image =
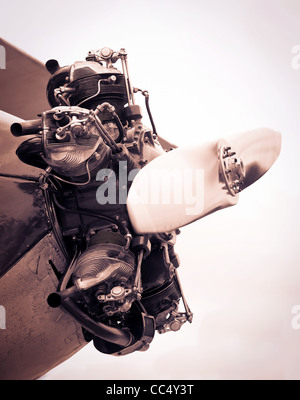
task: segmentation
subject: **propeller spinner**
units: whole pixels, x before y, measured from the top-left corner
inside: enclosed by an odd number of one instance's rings
[[[138,233],[169,232],[188,224],[220,209],[235,205],[238,201],[239,192],[252,184],[268,171],[278,157],[281,147],[281,133],[265,128],[234,135],[228,141],[224,139],[191,147],[179,148],[154,159],[139,172],[135,178],[128,193],[127,208],[133,228]]]

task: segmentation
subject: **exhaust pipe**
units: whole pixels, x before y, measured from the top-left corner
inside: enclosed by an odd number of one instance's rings
[[[54,74],[60,67],[60,66],[57,60],[53,59],[48,60],[45,64],[45,65],[47,69],[50,74]]]
[[[80,292],[79,292],[75,286],[74,286],[60,292],[56,292],[49,295],[47,301],[50,307],[55,308],[60,306],[66,310],[76,321],[88,331],[94,335],[109,342],[125,347],[129,346],[133,342],[134,338],[130,332],[107,325],[100,322],[96,322],[79,308],[76,303],[75,299],[81,296]]]
[[[41,119],[30,120],[18,123],[13,123],[10,128],[10,130],[13,136],[18,137],[27,135],[36,134],[41,130],[42,130],[42,119],[40,118]]]

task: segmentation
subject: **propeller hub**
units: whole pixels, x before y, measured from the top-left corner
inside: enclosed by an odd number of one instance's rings
[[[230,146],[222,145],[219,150],[219,160],[220,158],[221,171],[224,181],[229,192],[232,196],[236,196],[242,189],[243,184],[245,179],[245,168],[241,159],[237,157],[235,152],[231,148]]]

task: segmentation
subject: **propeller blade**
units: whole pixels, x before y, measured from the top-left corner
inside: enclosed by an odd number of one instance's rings
[[[147,233],[169,232],[188,224],[218,210],[235,205],[238,200],[240,191],[254,182],[268,170],[279,155],[280,149],[280,134],[268,129],[262,129],[237,135],[232,138],[230,142],[223,139],[213,142],[191,147],[175,149],[154,159],[137,174],[128,193],[127,208],[132,225],[135,231],[140,234]],[[240,157],[239,151],[244,157]]]

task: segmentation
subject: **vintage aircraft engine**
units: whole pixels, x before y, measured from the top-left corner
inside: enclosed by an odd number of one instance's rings
[[[61,249],[69,260],[69,265],[59,282],[57,292],[49,294],[48,303],[51,307],[62,307],[82,325],[87,340],[93,339],[95,347],[103,353],[121,355],[148,348],[156,330],[161,333],[178,330],[185,321],[191,322],[192,315],[183,295],[177,271],[179,261],[174,249],[177,232],[146,235],[138,235],[132,228],[126,207],[126,194],[135,175],[145,164],[165,152],[158,140],[150,109],[148,92],[132,88],[128,73],[126,50],[115,52],[108,48],[89,52],[86,61],[78,61],[70,66],[60,67],[56,60],[49,60],[46,65],[51,75],[47,88],[47,95],[51,109],[40,114],[38,119],[12,124],[11,131],[15,136],[35,135],[18,146],[17,153],[22,161],[43,169],[40,178],[40,185],[45,197],[48,214]],[[143,125],[141,107],[135,104],[134,94],[139,91],[144,95],[152,130]],[[119,59],[122,64],[122,73],[113,66]],[[179,312],[179,303],[182,298],[185,312]]]

